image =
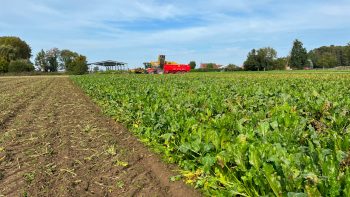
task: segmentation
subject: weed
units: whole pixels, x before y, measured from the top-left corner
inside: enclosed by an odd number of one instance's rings
[[[35,178],[35,172],[27,172],[29,173],[25,173],[23,176],[25,180],[28,184],[32,183],[32,182]]]
[[[106,151],[106,153],[112,156],[115,156],[117,151],[116,150],[116,146],[115,145],[112,145],[108,146],[108,147]]]

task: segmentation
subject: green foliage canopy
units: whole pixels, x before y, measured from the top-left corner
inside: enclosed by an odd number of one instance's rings
[[[189,64],[191,69],[195,69],[196,67],[196,62],[194,61],[190,61],[190,63]]]
[[[226,71],[238,71],[242,70],[242,68],[234,64],[229,64],[223,69]]]
[[[4,73],[8,72],[8,67],[9,63],[8,62],[5,58],[1,57],[0,58],[0,73]]]
[[[274,66],[274,61],[277,56],[277,54],[276,50],[270,47],[266,47],[257,50],[253,49],[250,53],[249,51],[246,61],[244,63],[244,69],[247,70],[255,71],[266,70],[272,70]]]
[[[46,51],[42,50],[36,55],[35,61],[35,65],[45,72],[57,72],[58,68],[65,69],[68,73],[75,74],[83,74],[87,72],[88,68],[87,64],[86,57],[75,52],[68,50],[69,49],[60,50],[56,48],[51,49]]]
[[[307,54],[307,50],[303,47],[303,43],[297,39],[296,39],[293,44],[292,51],[291,49],[290,61],[289,65],[291,68],[298,69],[302,69],[306,66],[308,62],[307,61],[308,57]]]
[[[70,64],[69,68],[71,73],[76,75],[80,75],[84,74],[88,72],[88,68],[87,64],[86,57],[82,55],[78,55]]]
[[[311,50],[308,55],[310,59],[313,63],[315,68],[329,68],[341,66],[350,66],[350,45],[342,46],[336,46],[332,45],[330,46],[324,46]]]
[[[24,41],[17,37],[3,36],[4,37],[0,37],[0,73],[13,72],[25,72],[30,71],[32,70],[32,66],[29,60],[31,56],[31,49],[29,45]]]
[[[49,70],[49,65],[46,58],[46,54],[44,50],[42,49],[36,56],[35,61],[35,65],[41,70],[45,72],[48,72]]]
[[[7,61],[19,59],[29,59],[31,56],[31,49],[29,45],[24,41],[17,37],[13,37],[5,36],[4,37],[0,37],[0,56],[4,57]]]

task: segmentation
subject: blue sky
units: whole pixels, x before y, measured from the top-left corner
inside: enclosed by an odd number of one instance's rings
[[[89,62],[110,59],[127,62],[132,67],[142,66],[143,62],[157,59],[158,54],[165,54],[169,60],[185,63],[194,60],[198,63],[203,62],[214,62],[225,65],[231,63],[241,66],[251,48],[272,47],[278,51],[278,56],[284,56],[288,54],[294,39],[300,39],[308,50],[325,45],[345,45],[350,42],[350,0],[295,0],[291,1],[273,0],[193,0],[189,1],[183,0],[174,1],[166,0],[76,0],[0,0],[0,36],[19,36],[31,45],[34,57],[39,50],[57,47],[61,49],[70,49],[87,56]]]

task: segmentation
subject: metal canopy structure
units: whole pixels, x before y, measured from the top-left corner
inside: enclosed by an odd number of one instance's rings
[[[127,68],[127,63],[117,61],[109,60],[105,60],[107,61],[103,61],[91,63],[86,64],[89,66],[102,66],[106,68],[106,70],[126,70]]]

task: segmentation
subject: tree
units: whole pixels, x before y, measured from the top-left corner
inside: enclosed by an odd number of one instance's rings
[[[269,70],[273,69],[273,62],[277,55],[277,51],[270,47],[266,47],[258,50],[257,51],[254,49],[250,52],[248,54],[247,59],[244,63],[244,69],[247,70],[256,71],[265,70]]]
[[[0,72],[16,72],[31,71],[33,66],[30,62],[29,59],[31,56],[31,49],[29,45],[24,41],[17,37],[8,37],[4,36],[6,37],[0,37]]]
[[[63,70],[64,69],[69,72],[72,70],[71,65],[75,58],[76,58],[80,55],[78,53],[65,49],[60,52],[59,61],[60,59],[60,66]]]
[[[29,45],[24,41],[17,37],[10,37],[4,36],[6,37],[0,37],[0,48],[11,48],[11,53],[8,54],[12,54],[12,57],[9,57],[13,60],[18,59],[29,59],[31,56],[31,49]]]
[[[317,64],[319,66],[323,68],[329,68],[334,67],[335,64],[337,64],[337,59],[332,54],[328,53],[326,55],[325,53],[322,57],[318,59]]]
[[[229,64],[223,69],[226,71],[237,71],[242,70],[242,68],[234,64]]]
[[[194,61],[190,61],[190,63],[189,64],[191,69],[195,69],[196,67],[196,62]]]
[[[274,58],[275,59],[277,55],[277,51],[270,47],[264,47],[266,48],[262,48],[257,51],[258,69],[259,70],[272,70]]]
[[[58,59],[60,55],[60,50],[59,52],[58,48],[53,48],[47,51],[46,52],[46,59],[48,63],[48,70],[45,72],[57,72],[58,70],[59,62],[58,64]]]
[[[338,52],[337,65],[340,66],[345,66],[349,65],[349,58],[347,53],[345,49],[343,50],[341,47]]]
[[[48,72],[49,70],[49,65],[46,58],[46,54],[44,50],[42,49],[36,56],[35,61],[35,65],[39,68],[40,68],[41,71]]]
[[[80,55],[74,59],[71,64],[71,71],[70,71],[71,73],[76,75],[80,75],[84,74],[88,72],[88,68],[87,64],[86,57],[82,55]]]
[[[273,61],[273,70],[285,70],[286,68],[287,62],[287,58],[285,57],[281,57],[283,58],[277,58],[277,59]]]
[[[0,57],[4,59],[9,62],[16,59],[16,48],[12,47],[14,46],[6,45],[0,45]]]
[[[0,73],[4,73],[8,72],[8,65],[9,63],[5,58],[1,57],[0,58]]]
[[[33,65],[30,61],[26,59],[21,59],[23,60],[15,60],[10,62],[8,70],[10,72],[16,72],[14,73],[23,72],[31,72],[35,70],[34,66]]]
[[[289,66],[293,68],[301,69],[305,67],[306,66],[308,57],[307,56],[307,50],[303,47],[303,43],[300,41],[296,39],[293,44],[293,49],[292,47],[290,58],[290,62]]]
[[[253,49],[248,53],[246,61],[244,63],[244,70],[248,70],[255,71],[259,69],[259,64],[257,59],[258,59],[256,50],[254,49]]]
[[[88,71],[87,60],[86,62],[86,57],[75,52],[66,49],[61,51],[59,57],[60,63],[60,67],[68,72],[72,74],[78,74],[76,75],[84,74]]]

